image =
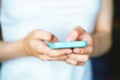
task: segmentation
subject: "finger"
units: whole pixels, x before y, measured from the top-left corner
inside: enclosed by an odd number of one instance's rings
[[[74,54],[70,54],[69,57],[70,59],[81,62],[87,62],[89,60],[89,56],[87,55],[80,55]]]
[[[71,49],[51,49],[43,42],[38,42],[40,43],[36,46],[36,50],[38,53],[42,53],[47,55],[51,57],[64,56],[73,52],[72,51]]]
[[[69,35],[68,36],[67,41],[71,41],[78,40],[79,36],[83,34],[85,31],[84,29],[78,26],[72,31],[71,31]]]
[[[46,55],[41,55],[37,56],[42,60],[46,60],[55,61],[63,61],[67,59],[67,57],[65,56],[59,57],[55,57],[53,58]]]
[[[88,33],[86,32],[82,34],[79,38],[79,40],[83,40],[87,41],[87,45],[89,46],[93,46],[93,37]]]
[[[51,42],[55,42],[58,41],[58,38],[51,33],[46,31],[40,30],[34,30],[32,33],[33,37],[31,38],[35,39],[47,41]]]
[[[82,55],[87,54],[91,54],[93,51],[93,47],[89,46],[85,47],[87,48],[77,48],[73,49],[73,52],[76,54],[82,54],[80,55],[84,54]]]
[[[74,48],[73,51],[73,53],[78,54],[82,54],[83,52],[83,48]]]
[[[51,60],[63,61],[65,61],[67,58],[67,56],[61,56],[59,57],[55,57]]]
[[[86,64],[83,62],[78,62],[77,66],[84,66]]]
[[[73,65],[77,65],[77,61],[71,59],[67,59],[66,62],[67,63]]]
[[[46,54],[51,57],[64,56],[69,54],[73,52],[72,51],[71,49],[57,49],[55,50],[49,49],[49,53],[48,51]]]
[[[52,58],[50,57],[45,55],[39,54],[37,57],[42,60],[45,61],[46,60],[50,60]]]

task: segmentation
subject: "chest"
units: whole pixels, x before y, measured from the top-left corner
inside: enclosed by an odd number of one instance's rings
[[[84,15],[86,12],[88,16],[90,14],[94,15],[97,11],[98,9],[98,5],[100,1],[98,0],[3,0],[2,3],[2,7],[4,11],[3,10],[4,14],[5,14],[9,16],[14,19],[18,20],[31,19],[37,19],[51,17],[60,16],[62,17],[76,15]]]

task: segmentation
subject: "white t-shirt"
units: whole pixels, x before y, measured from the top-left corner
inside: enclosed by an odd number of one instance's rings
[[[1,20],[3,39],[6,43],[7,42],[15,41],[23,38],[31,31],[35,29],[42,29],[50,32],[56,35],[60,40],[61,41],[65,41],[66,38],[68,34],[75,26],[79,25],[83,27],[84,29],[90,33],[92,33],[94,29],[95,25],[96,17],[100,8],[101,0],[4,0],[2,1],[1,16]],[[40,59],[30,56],[32,57],[24,57],[10,60],[2,63],[2,67],[1,72],[2,80],[91,80],[92,73],[91,70],[91,64],[89,60],[86,64],[87,65],[81,66],[73,66],[66,63],[62,61],[41,61]]]

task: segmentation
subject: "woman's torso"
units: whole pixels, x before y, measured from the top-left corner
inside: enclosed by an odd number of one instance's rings
[[[35,29],[42,29],[50,32],[56,35],[60,40],[60,41],[64,41],[68,34],[75,26],[79,25],[83,27],[84,29],[90,33],[92,33],[94,29],[95,20],[99,10],[100,4],[100,0],[3,0],[2,3],[1,16],[1,20],[3,36],[3,40],[7,42],[15,41],[20,39],[24,37],[31,31]],[[34,57],[23,57],[25,58],[20,58],[4,62],[3,61],[2,70],[2,76],[3,80],[84,80],[89,80],[91,71],[90,70],[90,62],[88,62],[85,66],[79,67],[72,66],[67,64],[63,62],[51,61],[53,62],[46,61],[42,61]],[[89,79],[84,79],[87,78]]]

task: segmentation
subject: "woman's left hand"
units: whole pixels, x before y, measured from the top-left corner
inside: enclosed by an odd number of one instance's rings
[[[69,65],[70,64],[80,66],[84,65],[90,58],[90,57],[93,52],[93,39],[91,35],[92,34],[90,34],[84,30],[84,29],[80,27],[76,27],[73,31],[71,31],[67,39],[67,41],[74,41],[83,40],[87,41],[87,45],[88,43],[87,47],[83,48],[75,48],[73,49],[73,53],[69,54],[68,57],[70,58],[66,59],[66,61]]]

